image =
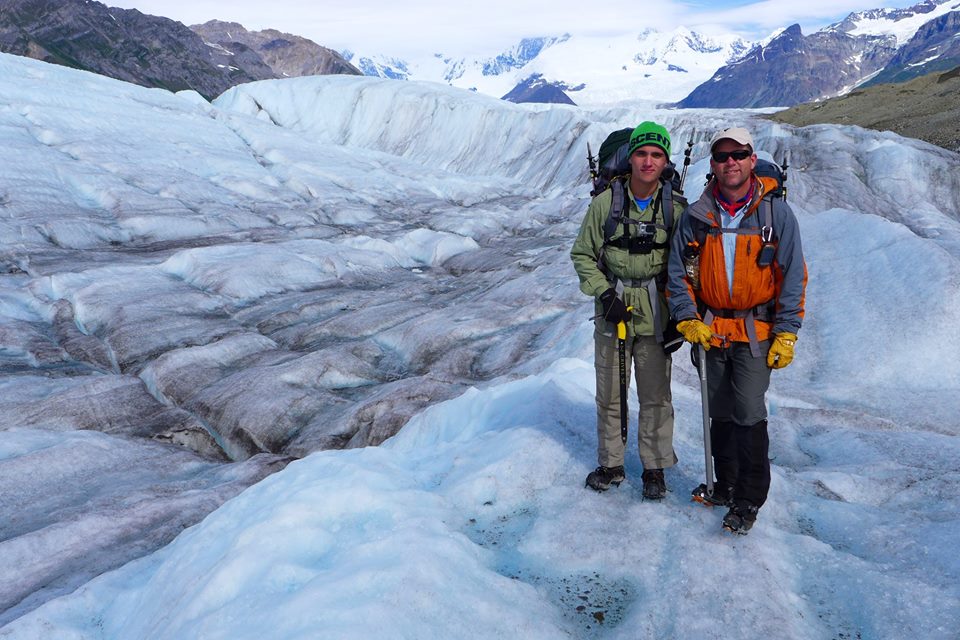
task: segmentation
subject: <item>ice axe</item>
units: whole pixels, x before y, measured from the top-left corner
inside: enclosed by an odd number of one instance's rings
[[[708,388],[706,368],[706,351],[703,345],[696,345],[697,365],[700,383],[701,395],[704,445],[706,480],[705,486],[706,490],[704,495],[698,495],[699,488],[694,491],[692,499],[703,504],[712,505],[706,500],[713,497],[714,490],[712,450],[710,427]]]
[[[701,394],[702,412],[704,440],[705,462],[707,491],[709,496],[713,496],[714,486],[713,476],[714,474],[712,456],[712,446],[710,434],[710,422],[709,409],[708,386],[706,368],[706,351],[703,345],[698,345],[699,374]]]
[[[626,445],[628,433],[627,396],[628,385],[627,381],[626,360],[626,325],[625,321],[620,321],[617,326],[619,368],[620,412],[621,434],[621,438],[624,445]],[[633,306],[627,306],[628,313],[633,310]]]

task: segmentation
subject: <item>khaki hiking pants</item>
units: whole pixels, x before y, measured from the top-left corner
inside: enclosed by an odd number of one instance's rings
[[[672,361],[653,336],[628,336],[626,343],[626,361],[628,384],[632,367],[640,408],[638,420],[628,420],[628,442],[637,437],[640,458],[645,470],[671,467],[678,462],[673,447],[674,416],[670,386]],[[599,465],[610,467],[623,465],[625,448],[621,438],[619,372],[617,338],[595,331],[595,352],[598,458]]]

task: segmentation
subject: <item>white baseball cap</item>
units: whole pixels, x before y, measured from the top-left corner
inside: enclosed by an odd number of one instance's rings
[[[710,145],[711,153],[714,148],[721,140],[728,139],[732,140],[737,143],[743,145],[749,145],[751,149],[754,149],[754,144],[752,136],[745,128],[737,127],[733,127],[722,130],[715,134],[711,140]]]

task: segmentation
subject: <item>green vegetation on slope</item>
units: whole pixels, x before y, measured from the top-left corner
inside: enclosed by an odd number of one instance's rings
[[[766,116],[775,121],[801,126],[826,123],[855,125],[876,130],[889,130],[906,137],[916,138],[953,151],[960,152],[960,66],[950,71],[932,73],[901,84],[886,84],[855,90],[844,96],[814,103],[807,103]]]

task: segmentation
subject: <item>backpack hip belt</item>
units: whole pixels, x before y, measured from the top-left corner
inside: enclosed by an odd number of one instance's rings
[[[712,312],[714,317],[731,319],[734,318],[744,318],[752,311],[756,320],[767,322],[773,322],[775,315],[773,300],[755,306],[750,309],[743,310],[733,309],[719,309],[711,307],[706,307]]]
[[[743,319],[746,333],[748,337],[751,355],[756,358],[761,356],[758,337],[756,331],[755,321],[773,322],[775,318],[775,311],[774,300],[743,310],[707,308],[703,318],[704,324],[710,326],[715,318],[726,318]]]

